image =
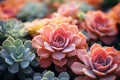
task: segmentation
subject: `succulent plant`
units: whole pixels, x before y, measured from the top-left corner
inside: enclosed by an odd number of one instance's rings
[[[80,76],[75,79],[76,80],[116,80],[116,78],[120,76],[120,68],[119,70],[120,66],[120,51],[115,49],[114,47],[103,47],[99,44],[95,44],[97,43],[93,44],[90,48],[90,51],[88,52],[85,50],[81,50],[80,53],[77,54],[77,58],[78,57],[80,61],[78,62],[74,62],[71,66],[72,71],[76,74]]]
[[[90,37],[90,39],[96,40],[99,39],[104,43],[108,45],[113,44],[111,43],[115,42],[116,38],[116,36],[118,33],[117,24],[116,26],[116,21],[115,21],[110,17],[103,12],[98,10],[99,11],[88,11],[85,15],[84,21],[80,23],[81,27],[83,27],[83,29],[85,29]]]
[[[86,42],[86,37],[80,32],[79,31],[77,27],[77,26],[65,23],[62,23],[58,25],[53,23],[52,23],[48,25],[43,28],[39,31],[41,33],[39,33],[40,35],[35,36],[32,40],[32,45],[37,51],[37,55],[41,58],[39,59],[40,67],[45,68],[46,68],[50,67],[53,62],[55,65],[55,67],[58,72],[62,72],[66,70],[68,65],[70,66],[72,63],[72,62],[76,61],[77,58],[75,58],[77,53],[79,52],[79,50],[83,49],[87,49],[88,46]]]
[[[70,77],[67,72],[61,72],[58,77],[59,78],[55,77],[55,73],[50,71],[46,71],[48,72],[45,72],[41,80],[69,80],[70,78]]]
[[[21,22],[15,19],[11,19],[4,21],[0,20],[0,37],[1,39],[5,38],[9,36],[11,36],[15,38],[18,38],[23,37],[27,34],[27,30],[25,28],[24,24]]]
[[[62,72],[57,76],[59,77],[55,77],[55,73],[51,71],[47,71],[45,70],[42,74],[40,73],[35,73],[33,76],[33,78],[27,78],[24,80],[70,80],[70,77],[68,73],[66,72]]]
[[[2,45],[0,50],[0,54],[1,58],[5,61],[2,61],[5,63],[1,63],[0,66],[1,70],[3,68],[4,70],[4,67],[7,67],[9,72],[14,73],[20,72],[19,71],[20,69],[24,70],[22,71],[28,73],[31,71],[32,71],[30,66],[29,66],[32,61],[34,61],[35,57],[35,55],[32,48],[31,43],[31,41],[30,40],[26,40],[24,43],[21,39],[15,39],[10,36],[2,43]]]
[[[19,12],[17,16],[17,17],[23,21],[31,21],[36,18],[41,18],[45,16],[48,10],[47,5],[44,3],[33,2],[30,2],[26,3],[26,4]]]

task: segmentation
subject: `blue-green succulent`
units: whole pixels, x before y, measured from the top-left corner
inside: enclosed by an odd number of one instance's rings
[[[33,76],[33,78],[26,78],[26,80],[70,80],[70,77],[68,73],[66,72],[62,72],[57,76],[59,77],[55,77],[55,73],[51,71],[45,71],[41,74],[42,73],[35,73]]]
[[[35,54],[33,48],[32,50],[31,42],[30,40],[26,40],[24,43],[21,39],[15,39],[10,36],[2,43],[2,46],[0,48],[0,59],[4,61],[2,63],[0,60],[0,69],[3,69],[8,68],[9,72],[14,73],[20,72],[19,71],[21,68],[24,72],[28,72],[28,74],[31,70],[30,64],[31,64],[33,60],[34,62],[35,56]]]
[[[79,11],[82,12],[80,11],[87,12],[89,10],[94,10],[96,8],[94,6],[87,4],[89,3],[81,2],[80,5]]]
[[[62,72],[57,76],[59,77],[55,77],[55,73],[51,71],[48,71],[44,73],[42,78],[40,79],[43,80],[70,80],[70,77],[67,72]]]
[[[23,23],[22,22],[15,19],[11,19],[4,21],[0,20],[0,39],[7,38],[9,36],[11,36],[15,38],[20,38],[26,36],[27,32],[27,31]]]
[[[17,15],[17,18],[21,19],[23,21],[31,21],[37,18],[42,18],[47,14],[48,10],[48,8],[46,4],[45,3],[31,2],[27,2],[29,3],[25,3],[27,4],[21,9]]]

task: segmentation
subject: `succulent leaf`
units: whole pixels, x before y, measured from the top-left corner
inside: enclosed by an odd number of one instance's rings
[[[43,77],[48,77],[46,78],[51,79],[55,76],[54,72],[49,71],[45,73]]]
[[[26,67],[28,68],[23,69],[23,71],[25,74],[29,74],[32,73],[32,68],[30,67]]]
[[[22,45],[23,45],[23,44],[22,40],[18,39],[16,39],[15,42],[15,46],[18,47]]]
[[[22,46],[18,47],[18,53],[24,53],[25,49],[24,45],[20,45]]]
[[[17,73],[19,70],[19,65],[20,64],[17,63],[13,64],[13,65],[8,67],[9,72],[13,73]]]
[[[24,44],[25,48],[32,48],[31,41],[29,40],[27,42],[26,40]]]
[[[17,53],[17,50],[15,46],[10,46],[9,48],[9,52],[12,53]]]
[[[5,57],[5,62],[9,64],[9,65],[13,65],[13,63],[14,63],[12,59],[6,58]]]
[[[35,73],[33,77],[33,80],[41,80],[42,77],[40,73]]]
[[[66,78],[67,79],[71,78],[70,77],[67,72],[61,72],[63,73],[59,74],[58,78],[60,79],[64,78],[65,79]]]
[[[29,66],[29,62],[27,61],[22,61],[24,62],[20,62],[21,67],[23,68],[27,68]]]
[[[11,41],[7,40],[6,40],[2,43],[2,47],[7,50],[9,49],[9,47],[7,47],[13,45]]]

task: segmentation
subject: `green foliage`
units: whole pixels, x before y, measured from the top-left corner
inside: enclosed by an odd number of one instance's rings
[[[5,67],[7,66],[8,66],[8,68],[9,72],[14,73],[20,72],[19,71],[19,69],[24,69],[22,70],[26,73],[30,73],[30,71],[32,71],[31,67],[29,66],[32,61],[34,61],[35,57],[35,55],[32,49],[31,41],[29,40],[28,40],[24,42],[20,39],[15,39],[10,36],[2,43],[2,46],[0,52],[0,57],[1,57],[0,59],[5,60],[3,61],[4,63],[0,63],[0,69],[4,70],[2,69],[4,69],[4,65]],[[7,65],[5,66],[5,64]]]
[[[47,5],[43,3],[33,2],[30,2],[26,3],[26,4],[19,12],[17,16],[17,17],[23,21],[31,21],[35,19],[36,18],[43,18],[46,14],[48,11]]]
[[[4,21],[0,20],[0,39],[7,38],[5,37],[11,36],[15,38],[19,38],[24,37],[27,33],[27,32],[23,23],[15,19],[11,19]]]

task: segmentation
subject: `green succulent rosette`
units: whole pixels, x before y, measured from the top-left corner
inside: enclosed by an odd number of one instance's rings
[[[3,60],[1,64],[0,62],[0,69],[4,70],[4,68],[8,68],[8,71],[12,73],[16,73],[19,72],[20,68],[21,69],[26,73],[28,70],[28,72],[32,71],[32,67],[31,69],[30,65],[35,58],[35,54],[33,49],[32,48],[31,42],[30,40],[26,40],[24,43],[21,39],[15,39],[10,36],[2,43],[2,45],[0,51],[0,59]]]

